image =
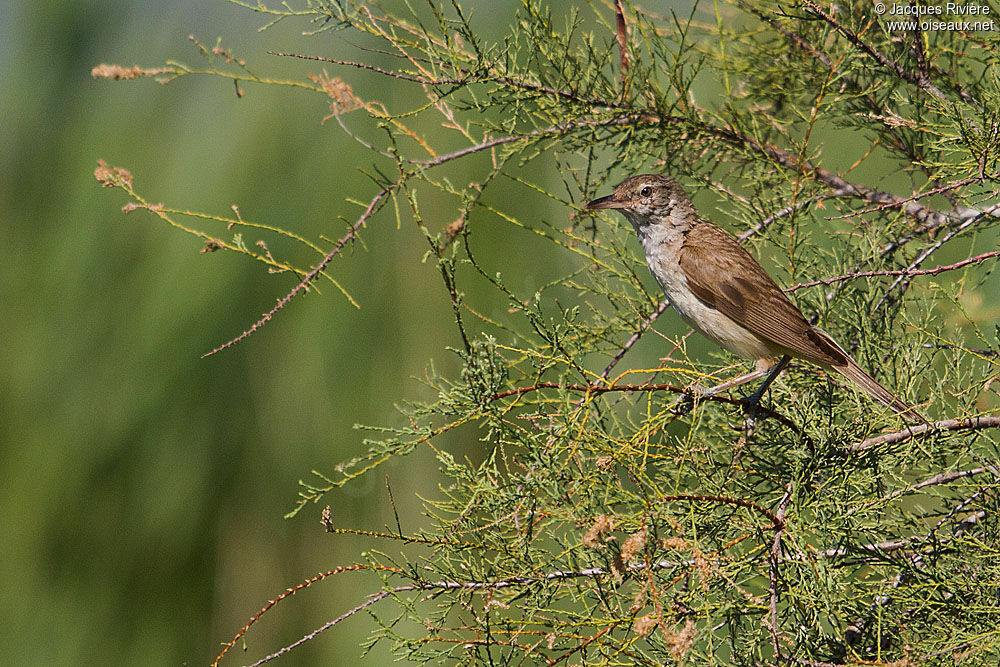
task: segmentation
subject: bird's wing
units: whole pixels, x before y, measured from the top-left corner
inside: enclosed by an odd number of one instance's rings
[[[689,231],[680,250],[679,262],[689,287],[698,299],[718,310],[756,335],[785,349],[788,353],[822,365],[842,366],[848,363],[849,357],[837,346],[815,331],[798,309],[750,254],[723,230],[709,223],[701,222]]]

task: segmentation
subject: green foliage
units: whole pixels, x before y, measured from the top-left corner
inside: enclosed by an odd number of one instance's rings
[[[410,660],[619,664],[893,663],[951,661],[994,665],[1000,654],[997,419],[984,414],[997,406],[998,313],[988,294],[998,219],[995,206],[1000,96],[996,45],[980,33],[890,31],[867,4],[740,2],[666,15],[628,4],[620,22],[603,3],[560,11],[526,0],[505,29],[456,2],[404,7],[401,14],[347,2],[309,2],[302,8],[234,3],[280,20],[310,20],[318,31],[339,30],[364,48],[357,63],[305,56],[341,68],[374,71],[407,102],[382,103],[379,90],[353,89],[324,73],[297,85],[330,96],[332,117],[350,136],[371,146],[371,193],[341,239],[310,242],[275,227],[257,225],[314,254],[290,264],[247,245],[181,226],[215,244],[304,277],[303,289],[320,276],[333,282],[344,248],[389,217],[427,249],[455,318],[459,375],[425,375],[436,399],[402,406],[405,425],[373,428],[368,453],[305,485],[295,513],[337,495],[339,487],[421,447],[432,448],[440,463],[440,493],[425,500],[426,527],[375,534],[363,526],[327,528],[400,543],[400,553],[368,552],[360,569],[379,574],[381,591],[362,606],[376,618],[372,637]],[[702,353],[686,335],[656,334],[671,319],[622,220],[584,218],[580,203],[641,171],[668,171],[692,190],[703,213],[746,241],[801,307],[891,388],[937,422],[912,427],[809,366],[794,366],[772,389],[767,417],[751,428],[732,398],[684,402],[686,386],[714,384],[739,371],[720,353]],[[216,75],[273,84],[217,46],[202,71],[169,63],[156,76]],[[128,183],[105,176],[171,224],[184,211],[150,207]],[[456,438],[480,443],[481,457],[465,460],[448,450]],[[514,250],[521,242],[534,250],[527,264]]]

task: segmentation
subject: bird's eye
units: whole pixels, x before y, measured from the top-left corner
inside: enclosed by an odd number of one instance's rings
[[[640,190],[640,194],[642,197],[646,197],[650,196],[651,192],[651,187],[649,186],[645,186]]]

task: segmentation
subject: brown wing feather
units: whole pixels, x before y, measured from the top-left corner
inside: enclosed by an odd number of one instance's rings
[[[847,364],[850,357],[815,331],[798,309],[750,254],[723,230],[709,223],[702,222],[690,230],[680,251],[679,262],[691,290],[700,300],[716,309],[757,335],[779,346],[794,356],[825,365],[842,366]]]

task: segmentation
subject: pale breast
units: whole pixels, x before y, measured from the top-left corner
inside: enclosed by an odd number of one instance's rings
[[[640,232],[639,237],[644,249],[648,267],[675,310],[688,325],[726,350],[748,359],[760,359],[776,356],[777,351],[773,350],[760,338],[719,311],[697,298],[689,287],[678,262],[679,252],[683,239],[681,232],[661,225],[647,227]]]

